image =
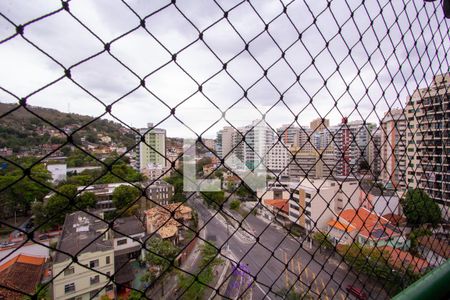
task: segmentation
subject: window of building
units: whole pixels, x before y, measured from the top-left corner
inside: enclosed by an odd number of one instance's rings
[[[109,284],[109,285],[105,287],[107,288],[105,288],[107,292],[114,290],[113,289],[113,284]]]
[[[64,286],[64,290],[65,294],[67,294],[75,292],[75,283],[69,283],[71,284],[67,284]]]
[[[64,275],[67,276],[73,274],[74,274],[75,270],[74,272],[74,267],[72,266],[67,268],[64,270]]]
[[[90,268],[94,268],[99,266],[99,260],[97,259],[89,262],[89,266]]]
[[[110,264],[110,256],[107,256],[106,259],[106,264]]]
[[[311,199],[309,198],[311,198],[311,194],[307,193],[305,194],[305,198]]]
[[[299,218],[299,215],[297,213],[291,212],[290,211],[290,216],[291,216],[297,219]]]
[[[311,207],[311,202],[306,202],[306,207]]]
[[[90,278],[90,284],[93,285],[98,284],[100,282],[100,278],[99,275],[95,275],[95,276]]]
[[[311,216],[311,212],[309,211],[305,211],[305,214],[310,217]]]
[[[90,299],[96,299],[99,295],[100,294],[98,289],[95,290],[90,292]]]
[[[120,239],[122,240],[118,240],[117,243],[118,246],[127,244],[127,239]]]

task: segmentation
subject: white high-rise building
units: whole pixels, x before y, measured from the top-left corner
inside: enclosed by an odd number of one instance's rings
[[[270,176],[278,176],[282,175],[287,176],[288,174],[288,167],[289,163],[292,159],[292,155],[289,149],[288,145],[281,141],[279,141],[274,144],[272,148],[269,152],[269,156],[267,168]]]

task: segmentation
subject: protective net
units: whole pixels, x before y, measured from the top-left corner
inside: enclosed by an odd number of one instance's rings
[[[71,1],[13,1],[0,3],[0,97],[0,235],[0,299],[347,299],[388,299],[449,259],[448,226],[450,190],[450,62],[449,1],[234,1]]]

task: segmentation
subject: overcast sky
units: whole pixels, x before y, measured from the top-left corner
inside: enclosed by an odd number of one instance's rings
[[[168,117],[159,127],[166,128],[169,136],[187,137],[193,134],[169,113],[176,106],[175,115],[196,132],[213,138],[217,130],[227,123],[221,118],[224,111],[226,120],[236,126],[248,124],[266,114],[266,119],[273,128],[293,121],[296,114],[301,125],[307,125],[311,120],[320,116],[329,118],[336,125],[344,114],[352,120],[363,119],[378,123],[388,106],[403,107],[407,97],[417,86],[424,87],[431,82],[433,74],[448,72],[450,46],[449,21],[444,19],[438,1],[430,3],[421,0],[403,1],[354,1],[333,1],[327,10],[327,1],[294,1],[288,5],[285,14],[280,0],[243,2],[227,0],[219,1],[177,0],[175,6],[168,1],[125,1],[135,13],[122,2],[114,0],[73,0],[69,2],[70,13],[64,10],[25,26],[23,39],[20,35],[0,44],[0,101],[17,103],[17,98],[28,97],[28,104],[94,116],[102,115],[106,105],[112,104],[112,115],[132,127],[143,127],[149,122],[158,123]],[[61,1],[40,0],[2,0],[0,4],[0,40],[5,40],[16,33],[15,25],[23,24],[61,8]],[[64,75],[64,68],[71,69],[72,79],[64,78],[36,93],[40,89]],[[103,51],[106,42],[111,42],[110,53]],[[27,42],[24,37],[50,56],[53,60]],[[144,76],[146,89],[138,86]],[[140,18],[145,20],[146,31],[140,24]],[[206,130],[213,122],[218,122],[213,128]],[[176,62],[172,61],[173,53],[177,53]],[[199,32],[203,32],[203,41],[199,40]],[[228,18],[224,19],[224,11],[228,11]],[[84,28],[75,17],[89,29]],[[265,78],[263,69],[268,70]]]

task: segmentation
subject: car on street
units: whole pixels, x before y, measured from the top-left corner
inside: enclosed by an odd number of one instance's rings
[[[366,294],[364,293],[362,289],[354,287],[355,286],[349,285],[346,288],[347,292],[351,294],[356,297],[360,300],[367,300],[368,298]]]

